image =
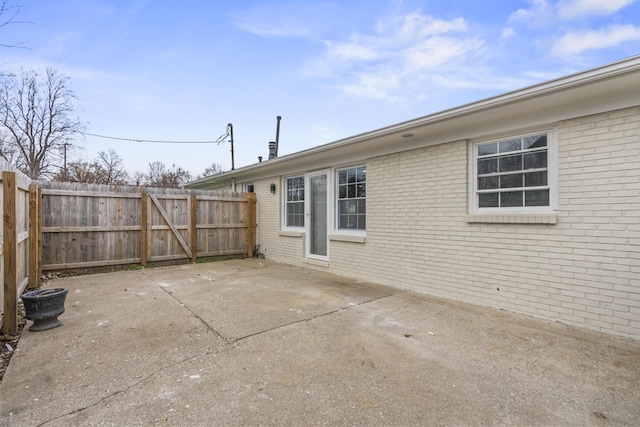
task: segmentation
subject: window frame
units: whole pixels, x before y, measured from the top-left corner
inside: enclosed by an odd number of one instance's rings
[[[307,174],[303,173],[283,177],[282,184],[282,214],[282,230],[289,230],[304,231],[306,224],[306,200]],[[288,202],[288,180],[298,178],[302,179],[303,189],[304,193],[302,201]],[[288,225],[288,205],[291,203],[302,203],[302,216],[303,224],[300,226],[296,226]]]
[[[558,206],[558,191],[557,132],[556,128],[551,129],[547,128],[528,132],[503,134],[499,137],[488,139],[479,139],[470,141],[469,146],[469,210],[471,214],[488,214],[492,215],[501,214],[533,214],[556,213]],[[547,176],[547,185],[549,192],[549,206],[544,206],[488,207],[479,207],[478,179],[478,146],[487,144],[505,142],[510,140],[529,137],[539,135],[547,135],[547,164],[546,168]],[[521,153],[526,151],[520,150]]]
[[[333,198],[334,220],[334,225],[333,229],[335,234],[364,235],[366,235],[367,224],[366,198],[366,163],[357,164],[341,167],[336,167],[334,170],[334,194]],[[365,207],[365,211],[364,215],[365,225],[363,229],[340,228],[340,189],[339,174],[340,172],[352,169],[357,169],[360,168],[364,168],[365,176],[365,197],[361,198],[356,197],[355,200],[364,200]]]

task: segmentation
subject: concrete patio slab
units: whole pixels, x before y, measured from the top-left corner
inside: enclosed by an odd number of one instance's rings
[[[25,332],[0,387],[0,424],[16,426],[137,425],[636,425],[640,415],[640,342],[496,310],[432,298],[412,292],[351,280],[315,271],[253,259],[189,265],[66,278],[51,284],[69,289],[62,327],[44,332]]]

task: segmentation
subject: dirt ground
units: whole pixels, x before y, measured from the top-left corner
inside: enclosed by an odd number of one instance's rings
[[[24,327],[28,321],[24,317],[24,307],[19,303],[19,321],[17,334],[9,335],[0,334],[0,383],[1,383],[7,368],[8,368],[10,361],[15,352]]]

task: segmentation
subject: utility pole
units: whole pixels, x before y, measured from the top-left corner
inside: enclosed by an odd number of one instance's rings
[[[68,178],[67,161],[67,149],[68,143],[64,143],[63,148],[63,181],[67,183]]]
[[[231,170],[235,170],[234,161],[234,144],[233,131],[233,127],[232,123],[228,123],[227,128],[228,133],[230,134],[231,150]]]

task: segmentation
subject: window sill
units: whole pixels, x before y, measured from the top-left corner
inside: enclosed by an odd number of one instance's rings
[[[282,237],[297,237],[299,238],[304,236],[304,232],[302,231],[295,231],[287,230],[283,230],[279,232],[278,235]]]
[[[338,241],[364,244],[366,241],[366,237],[363,235],[340,234],[339,234],[333,234],[329,235],[329,240],[332,241]]]
[[[472,214],[466,216],[466,223],[492,223],[515,224],[547,224],[552,225],[557,224],[557,214],[553,213],[549,214]]]

